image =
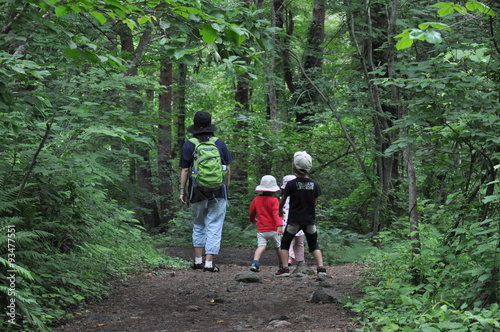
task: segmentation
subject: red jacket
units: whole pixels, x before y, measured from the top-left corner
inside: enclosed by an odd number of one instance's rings
[[[250,206],[249,216],[250,222],[257,223],[257,232],[277,231],[277,227],[283,225],[281,216],[279,218],[279,201],[277,197],[264,195],[259,195],[254,198]]]

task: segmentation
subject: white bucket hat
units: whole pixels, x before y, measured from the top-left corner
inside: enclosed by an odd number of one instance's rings
[[[270,175],[266,175],[261,178],[260,186],[259,184],[255,189],[255,191],[257,191],[276,192],[280,190],[279,186],[277,184],[275,177],[274,177]]]
[[[311,170],[312,166],[312,159],[310,155],[305,151],[299,151],[294,154],[293,165],[296,170],[303,174],[307,173]]]

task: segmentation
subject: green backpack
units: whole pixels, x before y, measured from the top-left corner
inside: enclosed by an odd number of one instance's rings
[[[195,146],[193,154],[193,164],[191,172],[191,175],[194,180],[195,187],[200,187],[207,190],[217,190],[222,186],[224,178],[225,172],[223,168],[220,152],[215,143],[218,138],[216,137],[212,137],[207,141],[201,142],[196,138],[189,139]]]

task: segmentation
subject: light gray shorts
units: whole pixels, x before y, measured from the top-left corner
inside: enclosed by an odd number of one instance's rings
[[[273,245],[273,248],[279,248],[281,244],[281,240],[279,236],[277,231],[269,231],[267,232],[261,232],[257,233],[257,238],[258,246],[266,246],[268,241],[271,241]]]

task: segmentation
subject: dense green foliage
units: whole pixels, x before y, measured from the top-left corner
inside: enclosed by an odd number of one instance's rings
[[[223,236],[223,246],[254,246],[254,228],[248,221],[247,210],[261,175],[272,174],[278,179],[291,172],[291,155],[301,149],[313,155],[313,174],[323,189],[317,219],[321,246],[327,263],[365,262],[367,268],[362,281],[366,297],[349,305],[357,312],[366,331],[492,331],[499,328],[500,193],[498,189],[500,158],[500,57],[499,6],[496,1],[453,3],[385,1],[274,1],[190,0],[110,1],[9,0],[1,3],[0,58],[0,277],[16,274],[15,282],[0,286],[2,329],[42,329],[62,318],[65,311],[105,297],[110,278],[125,278],[130,271],[166,266],[182,266],[186,263],[163,256],[154,249],[158,245],[189,245],[192,225],[189,209],[178,204],[178,150],[196,110],[210,110],[218,130],[233,154],[231,198]],[[15,325],[9,323],[9,303],[15,299]]]

